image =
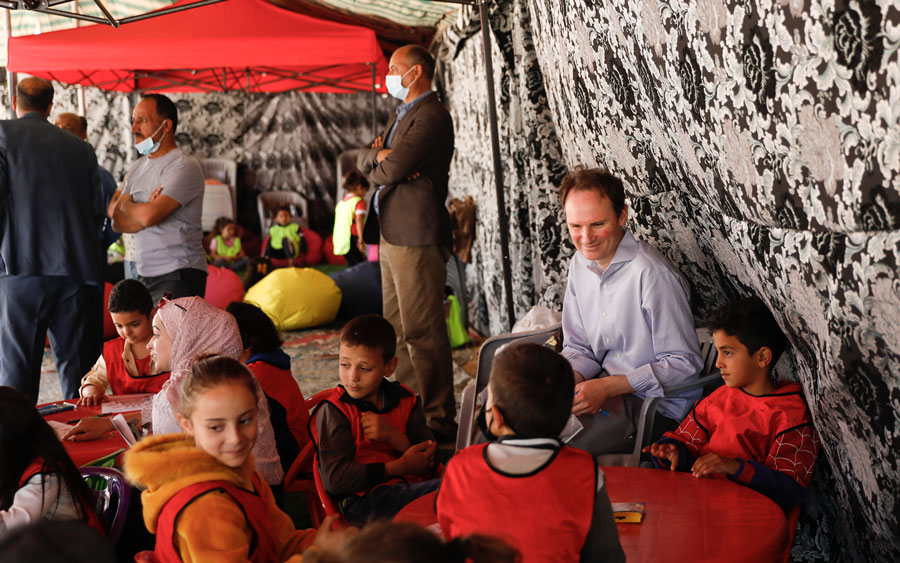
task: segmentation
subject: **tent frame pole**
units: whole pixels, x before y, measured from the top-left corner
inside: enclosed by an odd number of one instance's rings
[[[8,61],[6,70],[8,90],[8,99],[10,111],[10,118],[14,119],[17,117],[15,109],[13,107],[13,102],[17,85],[17,74],[8,70]],[[4,24],[7,43],[12,35],[11,18],[9,10],[4,10]]]
[[[378,126],[377,121],[377,110],[376,105],[377,101],[376,82],[376,72],[375,63],[369,63],[371,70],[372,89],[371,90],[372,134],[374,139],[377,135],[377,130]]]

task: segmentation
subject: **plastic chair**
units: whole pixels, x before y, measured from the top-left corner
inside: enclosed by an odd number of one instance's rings
[[[667,397],[674,397],[693,390],[703,389],[703,396],[708,395],[722,383],[721,374],[715,368],[717,357],[717,352],[713,343],[711,332],[706,328],[697,328],[696,333],[701,344],[700,352],[703,363],[703,368],[698,379],[687,383],[675,385],[663,388],[664,397],[648,397],[644,399],[638,419],[633,451],[629,453],[619,453],[603,454],[597,458],[599,465],[604,466],[615,466],[636,467],[640,466],[641,450],[653,440],[652,430],[657,408],[660,401]]]
[[[231,209],[237,211],[237,197],[236,193],[237,181],[237,164],[234,160],[214,158],[199,159],[205,177],[218,180],[229,187],[231,200]]]
[[[468,294],[466,289],[465,268],[465,264],[454,254],[452,254],[446,265],[447,273],[446,285],[452,288],[455,295],[459,301],[462,317],[464,327],[468,328]]]
[[[288,206],[292,208],[293,222],[295,222],[304,228],[308,228],[308,204],[306,198],[297,192],[274,190],[260,193],[257,197],[257,207],[260,221],[260,225],[264,235],[270,225],[277,208],[283,206]]]
[[[201,219],[201,223],[203,231],[208,232],[212,230],[218,217],[227,217],[231,219],[235,218],[235,209],[231,192],[229,186],[225,184],[207,183],[204,190]]]
[[[512,342],[531,342],[543,344],[560,328],[560,323],[556,323],[548,327],[527,332],[502,334],[494,336],[484,341],[479,351],[475,381],[465,387],[462,394],[456,447],[457,451],[467,447],[472,444],[475,428],[474,420],[475,416],[475,403],[476,397],[486,386],[489,380],[493,358],[501,347]]]
[[[80,472],[87,482],[94,499],[94,510],[104,528],[111,543],[115,544],[121,535],[130,503],[131,489],[121,472],[107,467],[81,467]],[[100,479],[105,486],[100,491],[90,485]]]

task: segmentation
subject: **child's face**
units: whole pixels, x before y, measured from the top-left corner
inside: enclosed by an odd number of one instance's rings
[[[285,210],[281,210],[276,213],[275,218],[276,223],[282,226],[285,226],[289,224],[291,220],[291,214]]]
[[[124,312],[110,313],[112,319],[118,335],[132,345],[148,343],[152,335],[152,328],[150,316],[143,314],[136,310]]]
[[[236,231],[235,225],[233,223],[229,223],[221,230],[221,235],[223,239],[229,240],[235,237]]]
[[[160,320],[159,316],[154,316],[152,323],[153,330],[152,335],[147,345],[151,358],[151,373],[155,374],[169,370],[170,357],[172,348],[172,340],[165,328]]]
[[[713,334],[713,341],[718,353],[716,367],[721,370],[724,383],[730,388],[742,388],[758,384],[768,379],[768,361],[763,358],[768,348],[762,348],[751,355],[747,348],[736,336],[730,335],[722,330],[715,330]]]
[[[244,464],[253,449],[257,436],[258,423],[257,398],[246,386],[239,383],[224,383],[202,391],[196,398],[190,418],[178,415],[179,421],[186,432],[194,437],[196,445],[228,467],[236,468]]]
[[[397,364],[397,358],[393,358],[386,364],[384,363],[381,350],[360,346],[350,346],[341,342],[339,352],[340,362],[339,373],[341,383],[352,398],[367,400],[377,405],[378,392],[382,379],[391,376]]]

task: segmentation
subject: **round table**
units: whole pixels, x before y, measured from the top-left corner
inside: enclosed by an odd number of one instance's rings
[[[610,502],[641,502],[645,504],[644,520],[638,524],[617,523],[621,545],[629,562],[682,563],[705,561],[754,562],[781,560],[788,548],[788,532],[785,514],[779,506],[763,495],[725,478],[694,478],[691,474],[644,468],[603,467]],[[434,509],[435,493],[430,493],[405,506],[395,517],[395,521],[410,521],[429,527],[437,523]]]

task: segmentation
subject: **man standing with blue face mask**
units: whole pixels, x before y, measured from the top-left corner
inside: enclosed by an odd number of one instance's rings
[[[134,109],[132,130],[136,150],[142,155],[130,168],[123,188],[114,194],[108,209],[114,230],[132,235],[134,255],[127,258],[136,262],[137,279],[146,285],[155,301],[169,291],[173,298],[205,295],[206,259],[202,244],[201,214],[205,184],[202,168],[197,160],[181,151],[176,145],[175,136],[178,121],[177,108],[168,97],[158,94],[145,94]]]
[[[446,262],[450,255],[451,239],[450,221],[445,202],[448,194],[449,167],[454,148],[454,132],[451,116],[431,88],[434,71],[434,58],[419,45],[407,45],[396,50],[390,60],[386,84],[391,95],[402,101],[381,135],[370,146],[359,150],[357,167],[377,189],[363,235],[365,242],[379,245],[384,315],[392,324],[398,336],[396,379],[415,390],[421,398],[429,427],[439,442],[453,442],[456,435],[451,352],[443,306],[443,297],[446,279]]]

